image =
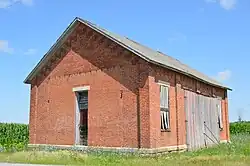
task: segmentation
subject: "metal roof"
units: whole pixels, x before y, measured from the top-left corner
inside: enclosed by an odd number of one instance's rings
[[[47,61],[50,57],[49,55],[51,55],[64,41],[70,33],[74,30],[75,26],[78,22],[82,23],[94,30],[98,32],[125,48],[142,58],[147,61],[155,64],[183,74],[194,78],[211,85],[222,88],[231,90],[231,89],[227,87],[213,79],[212,79],[204,74],[182,63],[178,60],[174,58],[164,54],[158,51],[156,51],[140,44],[126,37],[118,35],[114,33],[108,31],[90,22],[77,17],[74,20],[63,33],[56,42],[51,48],[44,56],[32,71],[27,77],[24,82],[26,83],[30,83],[30,82]]]

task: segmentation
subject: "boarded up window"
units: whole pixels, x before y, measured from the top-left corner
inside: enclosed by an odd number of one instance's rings
[[[169,107],[169,88],[168,86],[160,85],[160,105],[161,121],[161,130],[166,130],[170,128],[170,124]]]

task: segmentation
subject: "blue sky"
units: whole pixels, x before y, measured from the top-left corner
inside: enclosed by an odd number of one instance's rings
[[[237,120],[239,113],[244,120],[250,120],[250,105],[248,85],[250,81],[249,72],[250,67],[249,63],[250,59],[250,0],[192,0],[186,1],[180,0],[136,1],[128,0],[121,2],[113,0],[100,1],[94,0],[90,1],[74,0],[69,1],[29,0],[0,0],[0,114],[0,122],[11,122],[28,123],[29,115],[29,85],[22,84],[24,79],[59,36],[76,16],[86,19],[116,33],[127,36],[150,47],[161,51],[180,60],[198,70],[216,79],[233,88],[233,91],[229,93],[229,109],[230,121]]]

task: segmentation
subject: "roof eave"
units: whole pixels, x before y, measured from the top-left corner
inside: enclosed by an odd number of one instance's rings
[[[216,84],[211,83],[199,78],[200,77],[197,77],[193,75],[182,71],[171,67],[167,66],[163,64],[158,63],[154,61],[152,61],[150,60],[149,62],[156,65],[166,68],[171,70],[182,74],[190,77],[200,81],[202,82],[210,85],[213,86],[224,89],[232,91],[232,89],[225,86],[223,86]]]
[[[25,79],[23,82],[26,84],[31,84],[31,82],[39,68],[41,68],[42,65],[45,64],[48,57],[48,56],[56,50],[56,48],[60,47],[61,45],[62,44],[73,29],[75,26],[77,22],[78,18],[76,17],[64,31],[52,46],[48,51],[42,58],[35,67],[29,74]]]
[[[60,47],[60,46],[64,41],[68,35],[72,32],[74,26],[77,22],[78,21],[89,27],[94,30],[101,34],[120,45],[121,46],[135,54],[141,58],[153,64],[164,67],[177,72],[191,77],[201,81],[207,84],[224,89],[232,91],[232,89],[230,88],[215,84],[211,83],[193,75],[165,65],[163,64],[158,63],[146,57],[140,53],[124,44],[114,38],[110,36],[93,26],[89,24],[80,18],[76,17],[66,29],[63,33],[57,40],[55,43],[44,56],[39,62],[36,66],[27,77],[24,81],[24,83],[29,84],[31,83],[31,81],[36,73],[37,70],[45,63],[47,63],[45,61],[50,54],[54,52],[56,48]]]

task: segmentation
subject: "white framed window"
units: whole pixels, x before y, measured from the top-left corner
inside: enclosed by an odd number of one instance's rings
[[[219,103],[215,106],[217,106],[218,120],[218,125],[220,129],[223,129],[223,124],[222,117],[222,113],[221,102],[219,99]]]
[[[160,84],[160,106],[161,122],[161,130],[168,130],[170,127],[170,121],[169,104],[169,87],[168,85],[164,85]]]

